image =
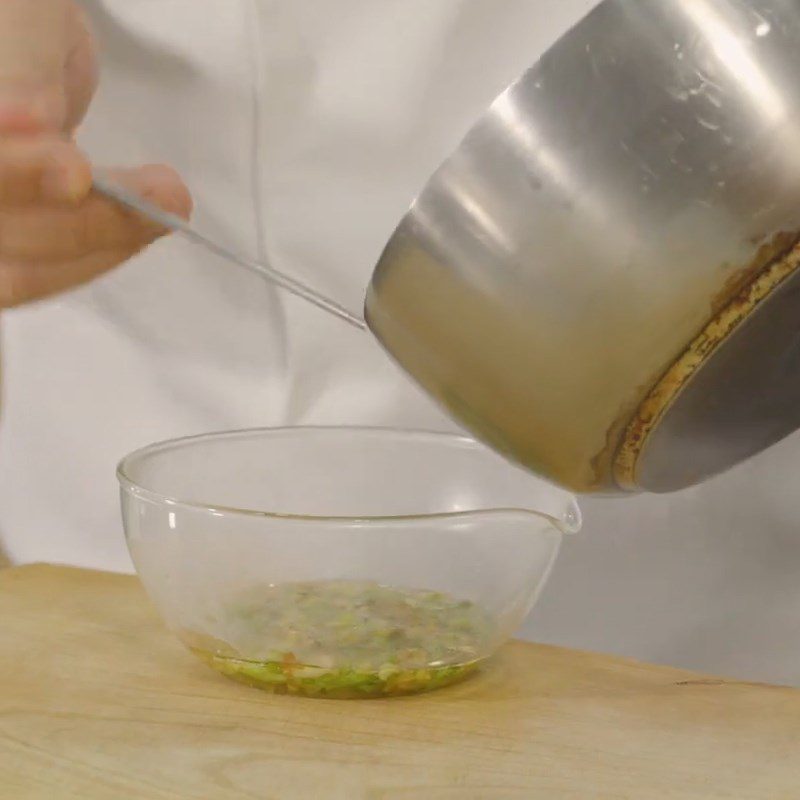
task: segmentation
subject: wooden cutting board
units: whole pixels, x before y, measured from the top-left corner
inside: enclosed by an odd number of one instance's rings
[[[219,677],[189,655],[162,626],[135,578],[63,568],[36,566],[0,571],[0,798],[11,800],[245,800],[601,800],[717,800],[797,800],[800,796],[800,691],[726,681],[602,656],[522,643],[509,645],[493,667],[471,682],[427,696],[383,701],[326,701],[270,696]]]

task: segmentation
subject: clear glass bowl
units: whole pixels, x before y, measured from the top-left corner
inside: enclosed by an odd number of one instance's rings
[[[452,683],[471,673],[513,634],[535,603],[557,555],[563,534],[580,528],[580,513],[572,496],[511,465],[472,439],[449,435],[366,428],[286,428],[215,434],[153,445],[128,456],[119,465],[124,526],[131,555],[145,587],[171,629],[199,656],[223,674],[271,691],[329,697],[370,697],[423,691]]]

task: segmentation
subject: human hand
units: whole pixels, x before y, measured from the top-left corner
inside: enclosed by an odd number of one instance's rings
[[[79,285],[127,260],[167,231],[92,191],[92,166],[73,142],[73,134],[88,109],[98,81],[93,42],[80,9],[72,0],[0,0],[0,308],[14,306]],[[166,210],[187,218],[192,211],[189,192],[172,168],[152,165],[131,169],[111,171],[111,177]]]

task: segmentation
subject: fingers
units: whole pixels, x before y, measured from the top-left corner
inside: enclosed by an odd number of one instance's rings
[[[70,205],[31,205],[0,208],[0,308],[12,306],[52,294],[82,283],[128,259],[167,231],[104,197],[90,192],[83,201]],[[133,170],[120,170],[110,173],[114,180],[167,211],[188,219],[192,209],[192,201],[187,189],[179,177],[170,167],[147,166]],[[32,195],[38,185],[29,172],[21,171],[12,178]]]
[[[115,170],[110,173],[110,177],[148,201],[169,212],[188,220],[193,212],[193,202],[190,192],[178,173],[171,166],[159,164],[150,164],[133,170]]]
[[[79,258],[99,250],[134,249],[149,243],[165,233],[164,229],[113,201],[97,194],[90,194],[83,202],[73,207],[45,206],[0,210],[0,258],[12,261],[45,262]],[[137,170],[117,171],[111,174],[115,180],[167,211],[187,218],[191,210],[191,199],[184,185],[173,171],[165,167],[145,167]]]
[[[30,124],[60,129],[66,114],[66,100],[63,83],[64,67],[72,48],[70,37],[75,33],[70,19],[74,11],[70,0],[1,0],[0,5],[0,111],[0,127],[5,122],[10,122],[15,130],[22,125],[26,114]]]
[[[74,145],[59,138],[43,137],[19,138],[0,142],[0,210],[40,204],[75,204],[87,198],[91,189],[91,166],[85,157]]]
[[[64,88],[67,103],[66,114],[61,127],[64,132],[73,133],[83,119],[88,110],[98,84],[99,76],[95,44],[89,29],[85,13],[79,10],[71,18],[72,29],[69,38],[71,49],[66,62],[64,72]]]
[[[96,252],[83,257],[56,264],[13,264],[0,261],[0,308],[11,308],[34,300],[38,300],[81,285],[123,263],[135,255],[142,248],[138,247],[128,247]]]
[[[0,85],[35,86],[50,83],[59,79],[70,50],[70,40],[72,19],[75,12],[70,0],[1,0],[0,5]]]
[[[0,132],[20,134],[47,131],[71,131],[83,117],[96,86],[96,64],[93,44],[82,13],[74,0],[0,0]]]
[[[92,188],[92,169],[88,160],[74,144],[54,136],[0,138],[0,212],[19,210],[27,206],[48,205],[76,205],[88,199]],[[179,176],[169,166],[149,165],[136,170],[117,170],[114,178],[141,196],[187,219],[192,209],[191,197]],[[66,215],[52,215],[53,224],[65,224],[70,218]],[[18,217],[23,225],[30,222],[23,217]],[[101,207],[100,198],[96,198],[95,206]],[[109,207],[121,212],[121,207],[113,205]],[[107,211],[101,210],[94,213],[109,215]]]

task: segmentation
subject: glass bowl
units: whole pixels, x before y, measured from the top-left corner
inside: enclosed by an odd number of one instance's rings
[[[206,663],[234,679],[277,692],[326,697],[369,697],[411,693],[441,687],[468,676],[513,634],[535,603],[557,555],[563,534],[579,530],[580,513],[573,497],[509,463],[471,439],[459,436],[395,430],[339,427],[267,429],[207,435],[153,445],[128,456],[119,465],[123,519],[129,549],[142,582],[170,628]]]

